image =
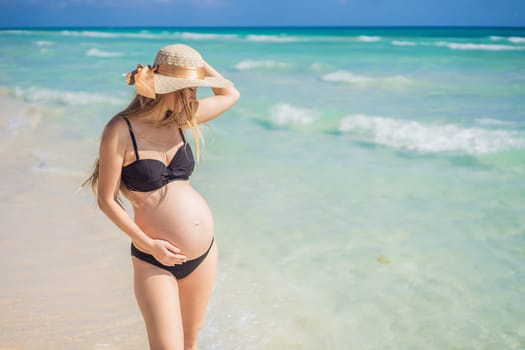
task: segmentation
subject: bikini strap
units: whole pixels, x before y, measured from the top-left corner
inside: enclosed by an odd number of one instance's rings
[[[184,141],[185,144],[186,142],[186,140],[184,134],[182,130],[183,129],[179,127],[179,132],[183,141]]]
[[[127,117],[123,116],[122,119],[124,119],[128,126],[129,131],[132,141],[136,157],[137,160],[141,159],[139,157],[139,155],[136,140],[131,123]]]

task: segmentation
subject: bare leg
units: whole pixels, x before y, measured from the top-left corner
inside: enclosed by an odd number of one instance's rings
[[[204,321],[206,310],[213,286],[217,264],[218,254],[218,249],[216,243],[214,243],[207,256],[203,262],[188,276],[178,281],[181,311],[184,334],[184,350],[196,350],[198,333]]]
[[[149,342],[151,350],[182,350],[184,342],[182,323],[179,300],[179,293],[177,281],[171,273],[134,257],[132,257],[134,272],[134,286],[137,303],[144,319],[148,335]]]

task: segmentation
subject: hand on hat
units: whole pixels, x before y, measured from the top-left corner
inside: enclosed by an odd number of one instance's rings
[[[219,73],[210,65],[204,60],[203,59],[205,74],[207,76],[225,78]]]

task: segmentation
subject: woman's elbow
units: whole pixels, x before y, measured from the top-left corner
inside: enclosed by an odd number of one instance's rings
[[[116,201],[112,198],[110,199],[104,197],[100,197],[100,195],[97,199],[97,204],[99,209],[103,212],[107,212],[107,210],[111,207],[112,203],[112,202]]]
[[[234,87],[232,88],[232,92],[231,96],[232,94],[233,103],[237,102],[240,98],[240,94],[239,90],[238,90]]]

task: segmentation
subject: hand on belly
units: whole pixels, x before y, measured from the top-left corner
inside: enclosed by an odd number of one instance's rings
[[[134,208],[135,214],[135,220],[141,229],[149,236],[155,239],[166,240],[172,244],[177,248],[189,259],[197,257],[207,250],[214,234],[213,218],[210,209],[202,197],[189,186],[170,186],[162,201],[161,201],[154,206],[146,205],[139,206]]]
[[[169,242],[164,240],[159,239],[155,239],[153,245],[153,250],[151,253],[155,258],[156,260],[160,262],[164,265],[171,266],[183,263],[187,261],[187,257],[181,253],[181,250]]]

